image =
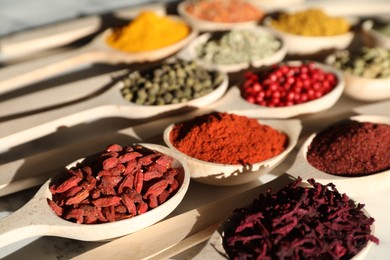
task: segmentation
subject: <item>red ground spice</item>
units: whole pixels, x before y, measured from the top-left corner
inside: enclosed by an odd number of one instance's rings
[[[309,147],[307,153],[307,159],[310,164],[320,170],[330,174],[341,175],[365,175],[379,172],[385,170],[390,169],[390,125],[365,122],[360,122],[351,120],[347,120],[334,125],[316,135]]]
[[[260,124],[258,120],[233,114],[214,112],[200,116],[188,121],[177,124],[173,127],[170,136],[170,140],[175,147],[182,152],[192,157],[209,162],[228,164],[252,164],[266,160],[279,154],[285,150],[288,142],[287,136],[269,126]]]

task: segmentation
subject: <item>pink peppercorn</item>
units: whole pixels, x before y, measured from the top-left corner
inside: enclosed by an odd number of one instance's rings
[[[263,73],[257,74],[253,72],[248,72],[244,75],[245,80],[241,87],[241,91],[242,95],[247,101],[251,103],[269,107],[279,107],[290,106],[306,102],[320,98],[332,90],[337,84],[337,77],[332,73],[327,72],[316,66],[314,62],[310,62],[305,64],[295,66],[283,64],[271,66],[271,69]]]

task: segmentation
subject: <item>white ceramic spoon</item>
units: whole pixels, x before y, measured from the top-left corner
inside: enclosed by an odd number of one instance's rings
[[[1,149],[18,145],[53,132],[59,127],[64,125],[71,126],[87,121],[113,116],[134,119],[146,118],[159,115],[160,114],[173,112],[181,109],[202,107],[210,104],[219,99],[225,92],[228,86],[228,77],[224,74],[224,80],[213,92],[198,98],[185,102],[160,106],[152,106],[138,105],[125,100],[119,90],[124,86],[122,82],[117,83],[104,93],[85,101],[71,105],[26,117],[8,121],[1,124],[0,131],[0,142],[2,145]]]
[[[175,153],[171,150],[163,146],[152,144],[140,144],[144,147],[161,152],[175,159],[172,167],[184,169],[179,172],[179,188],[176,194],[164,203],[157,207],[143,214],[128,219],[115,222],[99,224],[77,224],[63,219],[56,215],[52,209],[48,205],[47,198],[51,198],[51,193],[49,189],[50,180],[43,184],[37,193],[27,204],[17,211],[4,219],[0,220],[0,248],[27,238],[38,236],[56,236],[88,241],[97,241],[115,238],[137,231],[153,224],[164,218],[176,208],[183,198],[189,186],[189,169],[186,163]]]
[[[345,81],[342,73],[330,66],[315,62],[314,62],[316,66],[325,71],[333,73],[337,77],[338,83],[333,90],[320,98],[303,103],[291,106],[279,107],[267,107],[254,104],[247,102],[241,95],[239,86],[234,86],[230,88],[223,98],[210,105],[210,109],[211,109],[233,113],[250,117],[263,118],[291,118],[291,117],[319,112],[328,109],[334,105],[340,97],[343,92],[345,85]],[[285,63],[289,65],[297,66],[303,63],[300,61],[293,61]]]
[[[348,177],[338,176],[322,172],[311,165],[306,158],[307,151],[309,146],[316,134],[312,134],[305,142],[300,149],[293,165],[287,172],[293,176],[296,177],[300,176],[304,181],[310,178],[314,178],[318,182],[325,184],[331,182],[335,184],[340,193],[345,193],[352,196],[356,195],[360,195],[363,193],[368,193],[377,192],[389,188],[390,184],[390,170],[386,170],[378,173],[365,176],[355,177]],[[352,120],[363,122],[381,123],[390,125],[390,117],[365,115],[351,117]]]
[[[192,29],[189,35],[183,39],[171,45],[153,51],[137,52],[126,52],[115,49],[109,46],[106,42],[106,38],[112,33],[112,29],[108,29],[99,35],[89,44],[79,49],[24,63],[4,68],[0,70],[0,94],[21,88],[23,86],[37,82],[58,74],[75,68],[80,65],[101,62],[111,64],[140,62],[153,61],[164,58],[176,52],[180,49],[188,44],[197,35],[197,31]],[[176,16],[171,16],[172,19],[183,21],[182,19]]]
[[[189,166],[191,174],[191,178],[202,183],[221,186],[228,186],[244,184],[255,180],[260,179],[265,183],[267,178],[266,174],[282,162],[282,161],[296,145],[302,128],[300,120],[295,119],[291,120],[259,120],[260,124],[267,125],[286,134],[288,137],[288,144],[283,152],[276,156],[261,162],[246,166],[223,164],[208,162],[191,157],[176,149],[170,140],[170,133],[174,125],[172,124],[165,129],[164,134],[164,141],[171,149],[180,154],[187,162]]]

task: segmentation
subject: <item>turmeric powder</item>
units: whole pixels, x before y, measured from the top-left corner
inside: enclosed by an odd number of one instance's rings
[[[272,26],[277,29],[288,33],[300,35],[305,36],[330,36],[342,34],[348,32],[350,28],[350,24],[346,19],[339,17],[333,17],[329,16],[319,9],[308,9],[303,11],[297,12],[293,14],[282,13],[276,20],[272,20],[271,25]]]
[[[155,50],[168,46],[179,41],[184,38],[189,34],[190,30],[189,26],[184,22],[175,20],[166,16],[161,16],[152,11],[143,11],[130,23],[125,27],[117,29],[107,38],[107,42],[111,47],[128,52],[137,52]]]

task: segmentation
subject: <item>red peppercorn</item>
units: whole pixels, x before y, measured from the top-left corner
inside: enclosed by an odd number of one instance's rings
[[[289,106],[313,100],[323,96],[332,90],[337,85],[337,79],[334,74],[326,72],[316,66],[315,63],[309,62],[311,63],[295,66],[282,64],[278,65],[277,64],[273,65],[269,71],[259,75],[252,72],[248,72],[244,75],[245,81],[241,88],[242,96],[249,102],[263,106],[276,107]]]

